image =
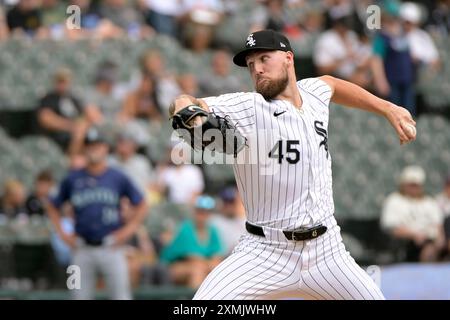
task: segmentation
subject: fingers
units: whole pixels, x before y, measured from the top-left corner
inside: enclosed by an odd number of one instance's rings
[[[416,138],[416,133],[415,124],[414,126],[411,121],[410,123],[400,122],[400,123],[398,131],[397,129],[400,140],[400,144],[402,145],[415,140]]]
[[[197,99],[198,103],[199,106],[206,111],[210,112],[209,111],[209,107],[203,99]]]

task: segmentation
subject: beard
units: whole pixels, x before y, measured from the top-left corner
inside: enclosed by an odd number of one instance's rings
[[[91,153],[87,153],[86,156],[87,163],[92,165],[96,165],[105,161],[106,161],[107,156],[103,154],[99,153],[89,152]]]
[[[282,75],[281,74],[280,78],[274,79],[269,79],[262,77],[265,80],[259,81],[260,78],[257,78],[255,88],[257,93],[259,93],[265,98],[263,99],[269,100],[273,99],[286,89],[288,82],[288,74],[286,69],[284,67]]]

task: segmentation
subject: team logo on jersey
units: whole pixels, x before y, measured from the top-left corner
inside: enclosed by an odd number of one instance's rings
[[[286,112],[288,111],[285,110],[283,111],[278,112],[276,111],[273,113],[274,117],[277,117],[281,115]]]
[[[321,121],[315,121],[314,124],[315,129],[316,133],[322,137],[323,137],[323,139],[320,143],[319,146],[319,150],[321,146],[324,146],[324,150],[325,148],[327,159],[329,154],[328,149],[328,141],[327,132],[323,127],[323,122]]]
[[[253,34],[251,34],[247,37],[246,42],[246,46],[253,47],[251,46],[255,46],[256,42],[254,38],[253,39]]]

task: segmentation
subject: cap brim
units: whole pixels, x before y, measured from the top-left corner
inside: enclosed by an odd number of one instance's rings
[[[86,145],[101,144],[107,144],[107,141],[103,139],[98,139],[100,140],[88,140],[86,141],[85,139],[84,144]]]
[[[247,48],[241,51],[234,56],[233,59],[234,64],[241,67],[247,67],[246,57],[250,52],[262,50],[266,50],[275,51],[280,49],[275,49],[272,47],[257,47],[255,48]]]

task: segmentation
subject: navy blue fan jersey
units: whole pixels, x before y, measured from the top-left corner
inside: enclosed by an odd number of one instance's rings
[[[143,199],[142,195],[127,176],[117,169],[109,168],[98,176],[90,174],[87,170],[83,169],[70,172],[61,183],[59,192],[51,201],[59,209],[65,202],[69,202],[73,207],[75,215],[75,231],[79,236],[92,241],[99,241],[112,232],[120,228],[123,224],[123,219],[120,210],[120,200],[125,197],[129,199],[132,205],[139,205]]]

